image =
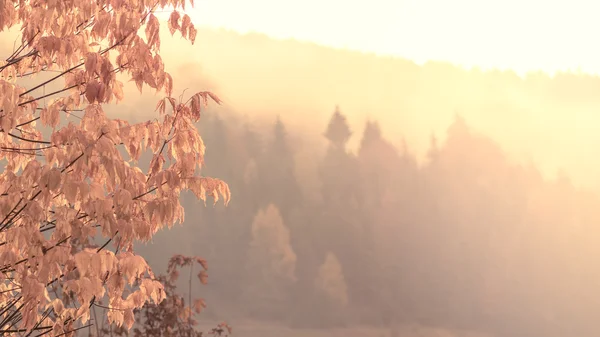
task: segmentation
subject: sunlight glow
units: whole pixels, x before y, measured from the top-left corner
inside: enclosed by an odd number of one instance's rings
[[[340,0],[313,0],[297,1],[265,0],[244,1],[240,0],[201,0],[196,2],[193,21],[200,25],[230,29],[240,32],[260,32],[275,38],[291,38],[319,43],[328,46],[405,57],[420,63],[429,60],[448,61],[468,67],[511,69],[521,73],[532,70],[543,70],[551,73],[557,70],[580,70],[592,73],[600,73],[600,50],[597,45],[595,36],[600,29],[600,21],[596,20],[599,5],[590,0],[575,0],[567,2],[552,2],[537,0],[506,0],[502,1],[482,0],[372,0],[367,2]]]

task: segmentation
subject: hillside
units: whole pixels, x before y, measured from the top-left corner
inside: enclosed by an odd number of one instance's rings
[[[163,40],[166,50],[178,50],[172,54],[180,65],[179,71],[189,78],[185,86],[190,87],[200,79],[202,86],[216,89],[234,111],[255,117],[281,114],[288,123],[304,127],[307,132],[320,132],[313,127],[325,123],[332,108],[339,103],[347,114],[353,130],[357,131],[367,118],[379,120],[385,135],[398,145],[404,136],[420,158],[425,153],[432,132],[443,139],[445,129],[458,112],[476,129],[500,142],[514,159],[527,162],[532,159],[551,177],[561,167],[571,173],[575,182],[599,187],[600,183],[596,173],[600,168],[600,161],[594,159],[600,144],[600,133],[595,132],[599,121],[596,116],[600,108],[600,78],[582,74],[561,73],[552,78],[542,73],[534,73],[522,78],[511,72],[468,70],[445,63],[427,63],[421,66],[407,60],[336,49],[290,40],[274,40],[259,34],[241,35],[231,31],[202,29],[195,47],[184,46],[176,41]]]

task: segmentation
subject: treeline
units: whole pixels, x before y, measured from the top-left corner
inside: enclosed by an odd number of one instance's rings
[[[219,319],[243,318],[284,323],[294,327],[329,327],[359,324],[382,326],[407,323],[485,331],[498,336],[593,336],[597,330],[595,315],[600,309],[600,298],[596,296],[600,278],[600,230],[600,201],[597,196],[574,188],[565,174],[554,180],[545,180],[535,167],[512,164],[495,142],[475,132],[458,115],[440,144],[433,135],[426,163],[419,165],[406,144],[398,149],[384,138],[376,121],[369,121],[359,132],[351,130],[342,112],[337,109],[323,128],[323,140],[305,139],[281,118],[269,125],[255,125],[239,117],[207,113],[199,126],[207,148],[205,173],[228,181],[234,198],[228,208],[199,205],[191,196],[184,198],[186,218],[185,225],[157,235],[154,245],[140,248],[158,270],[174,252],[205,257],[209,264],[209,285],[198,290],[208,301],[205,317]],[[346,145],[352,137],[360,137],[360,147],[354,154]]]

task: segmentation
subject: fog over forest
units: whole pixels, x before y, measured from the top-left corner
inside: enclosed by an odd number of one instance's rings
[[[512,72],[461,68],[442,62],[419,65],[407,60],[333,49],[289,40],[280,42],[258,34],[241,35],[227,31],[200,29],[194,47],[164,34],[161,53],[178,81],[174,92],[212,90],[224,100],[223,106],[210,106],[198,126],[207,148],[205,174],[227,180],[233,194],[230,206],[203,204],[190,195],[184,195],[185,224],[158,233],[151,244],[137,247],[156,271],[163,271],[172,254],[199,255],[209,260],[209,285],[193,288],[209,304],[201,316],[207,320],[228,320],[240,336],[408,336],[585,337],[600,334],[597,318],[600,308],[600,161],[596,154],[600,149],[600,78],[583,74],[561,73],[553,77],[537,72],[522,77]],[[125,88],[131,93],[123,104],[106,108],[111,115],[137,122],[153,116],[157,97],[144,89],[143,96],[136,96],[134,84]]]
[[[600,165],[595,154],[600,145],[596,114],[600,109],[600,78],[579,74],[531,74],[523,78],[511,72],[467,70],[440,62],[419,66],[409,61],[338,50],[292,41],[277,41],[255,34],[242,36],[226,31],[202,30],[197,47],[189,48],[175,73],[190,74],[180,87],[212,89],[227,102],[223,107],[211,108],[199,126],[207,146],[207,173],[229,181],[234,197],[230,207],[200,207],[192,198],[186,199],[186,224],[158,235],[147,251],[160,267],[172,251],[205,256],[211,264],[209,286],[198,289],[208,301],[207,317],[271,323],[297,328],[376,327],[402,336],[406,326],[418,326],[449,335],[530,336],[595,336],[598,332],[600,270],[598,172]],[[132,112],[146,105],[132,101]],[[178,44],[165,39],[165,48]]]
[[[229,31],[204,29],[199,31],[197,45],[191,46],[165,32],[162,43],[164,50],[178,50],[175,54],[164,53],[165,62],[178,80],[177,87],[195,90],[198,86],[215,91],[225,100],[225,106],[219,109],[267,122],[279,114],[305,138],[326,144],[320,136],[336,104],[343,109],[351,128],[358,134],[368,119],[379,121],[384,136],[398,147],[405,139],[420,163],[424,162],[432,132],[442,141],[456,114],[462,116],[474,129],[498,142],[511,160],[523,164],[535,164],[547,178],[555,178],[561,169],[567,171],[574,184],[600,191],[600,161],[594,153],[600,145],[600,133],[596,132],[597,112],[600,107],[600,78],[580,73],[559,73],[553,76],[538,71],[521,76],[509,71],[472,69],[468,70],[441,61],[418,65],[409,60],[329,48],[292,40],[274,40],[259,34],[240,35]],[[139,102],[149,99],[152,95],[133,96],[124,103],[139,108]],[[355,152],[359,144],[359,137],[353,137],[348,144]]]

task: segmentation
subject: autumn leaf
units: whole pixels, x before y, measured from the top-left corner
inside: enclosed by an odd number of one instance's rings
[[[208,282],[208,274],[203,270],[198,273],[198,277],[201,283],[203,284],[207,284]]]
[[[198,257],[196,257],[196,261],[206,270],[208,270],[208,264],[206,260],[202,258]]]
[[[194,302],[194,310],[196,313],[200,313],[205,307],[206,309],[206,304],[204,300],[205,299],[196,299]]]
[[[179,21],[180,17],[180,13],[177,11],[173,11],[170,16],[168,22],[168,27],[171,34],[172,36],[176,30],[180,29]]]

